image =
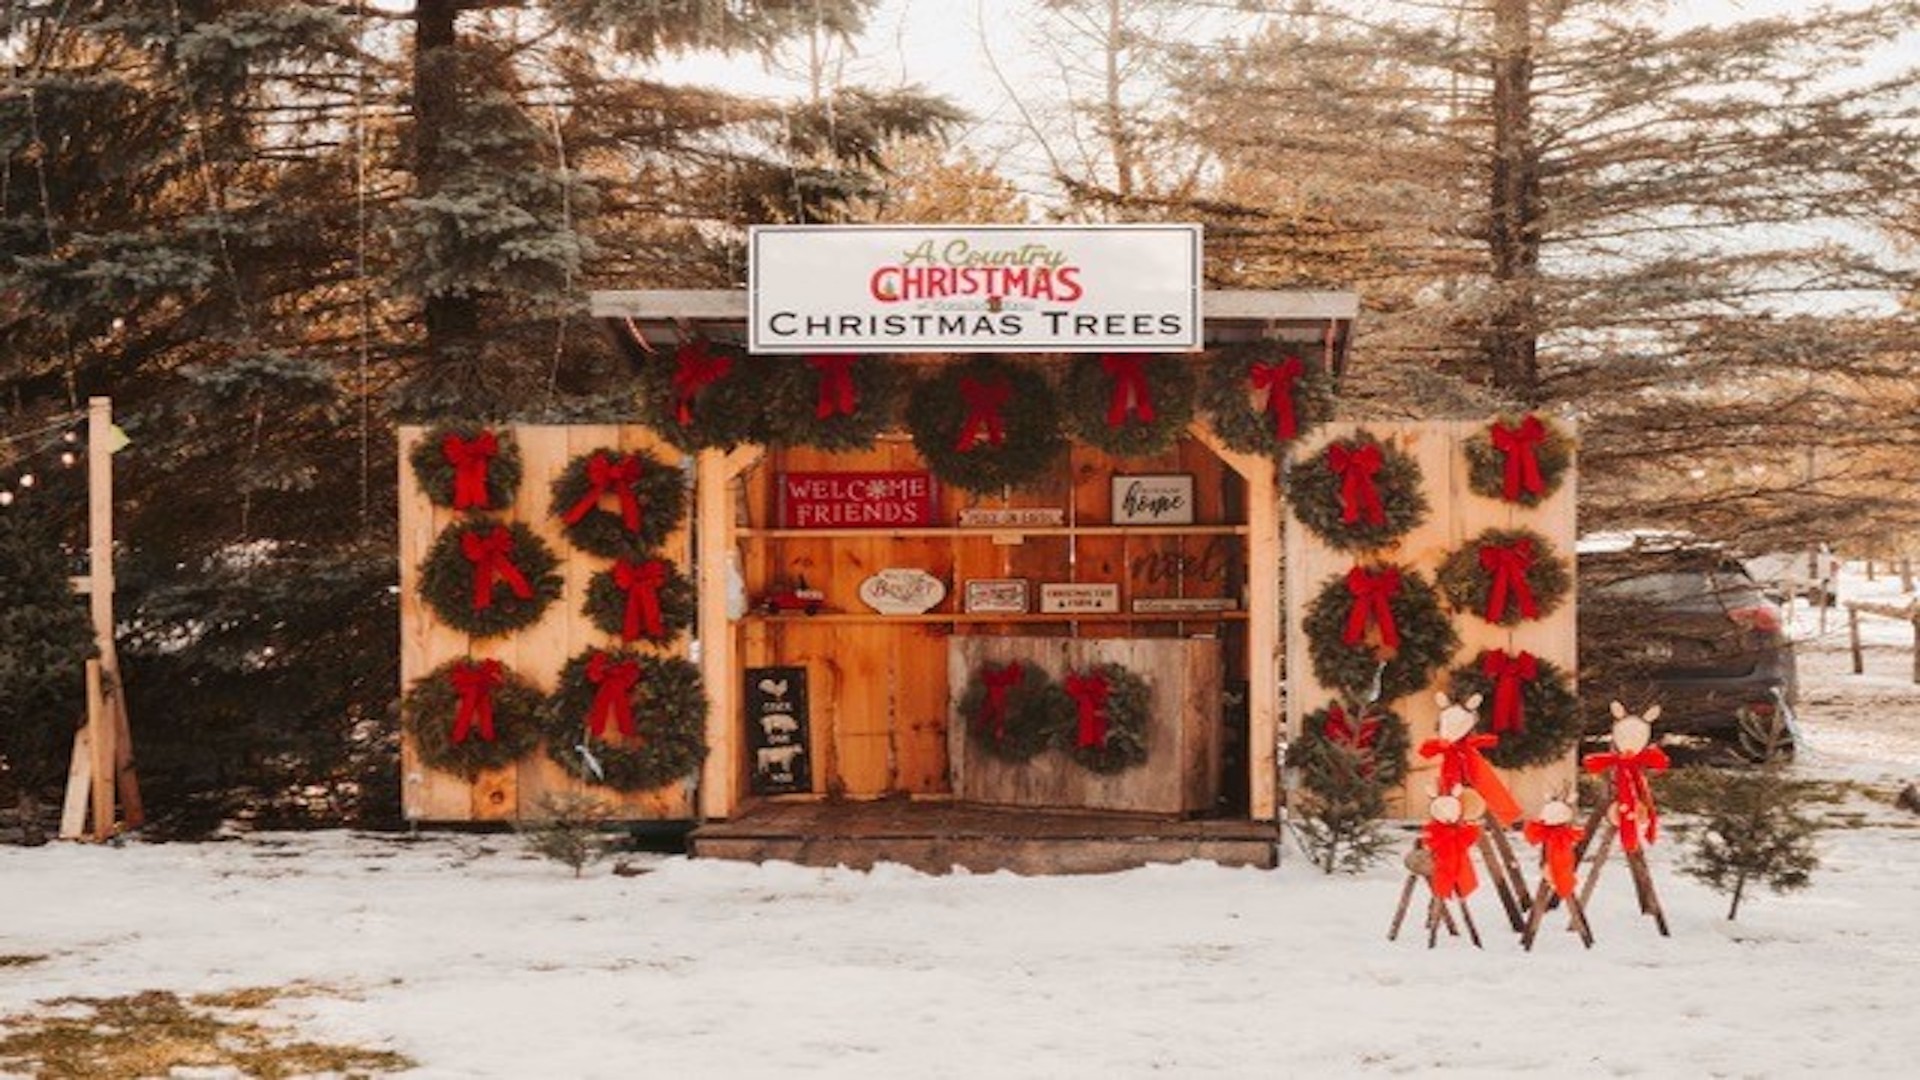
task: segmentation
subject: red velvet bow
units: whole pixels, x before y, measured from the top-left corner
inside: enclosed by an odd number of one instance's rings
[[[967,411],[962,423],[956,445],[956,451],[966,452],[982,441],[997,446],[1004,442],[1005,437],[1002,417],[1000,411],[1012,397],[1012,387],[1004,377],[984,382],[962,376],[959,385],[960,393]]]
[[[640,528],[640,507],[634,488],[641,476],[642,466],[640,458],[634,455],[625,455],[616,459],[603,452],[597,452],[588,460],[586,472],[590,488],[562,517],[567,524],[576,524],[610,493],[618,498],[623,527],[630,533],[638,533]]]
[[[1534,655],[1523,650],[1513,655],[1500,650],[1486,650],[1480,655],[1481,672],[1494,683],[1490,720],[1491,730],[1496,734],[1508,731],[1522,732],[1526,728],[1523,698],[1525,685],[1538,677],[1538,661]]]
[[[1105,678],[1096,673],[1085,675],[1070,675],[1065,682],[1065,689],[1075,702],[1078,710],[1078,721],[1075,746],[1081,748],[1106,746],[1109,720],[1104,710],[1109,694],[1109,686]]]
[[[1468,735],[1453,741],[1437,738],[1426,740],[1417,750],[1422,758],[1440,758],[1437,788],[1444,793],[1458,786],[1470,787],[1483,798],[1489,811],[1502,826],[1510,825],[1522,816],[1519,805],[1493,768],[1480,753],[1481,748],[1489,748],[1498,744],[1497,736],[1482,733]]]
[[[1491,426],[1490,437],[1492,445],[1504,457],[1503,498],[1510,502],[1518,501],[1523,491],[1537,496],[1544,492],[1544,482],[1541,475],[1536,451],[1546,434],[1546,427],[1536,416],[1529,414],[1514,428],[1496,422]]]
[[[1371,572],[1360,566],[1355,566],[1348,572],[1346,584],[1352,603],[1342,639],[1349,646],[1359,645],[1364,639],[1369,620],[1379,627],[1382,646],[1390,650],[1399,648],[1400,640],[1389,602],[1400,591],[1400,574],[1396,568],[1387,567]]]
[[[485,533],[471,529],[461,536],[461,551],[473,567],[472,608],[477,611],[491,609],[496,576],[505,582],[518,598],[525,600],[534,596],[532,587],[510,558],[513,542],[512,534],[506,526],[496,526]]]
[[[987,692],[983,707],[983,719],[989,726],[995,742],[1004,739],[1007,709],[1007,697],[1012,688],[1021,684],[1024,678],[1024,670],[1021,664],[1014,662],[997,669],[988,667],[983,670],[982,680]]]
[[[1113,428],[1121,427],[1130,411],[1140,423],[1152,423],[1156,415],[1144,369],[1143,360],[1138,355],[1102,355],[1099,362],[1112,382],[1109,405],[1105,420],[1107,426]]]
[[[1349,525],[1358,523],[1364,518],[1367,525],[1382,526],[1386,520],[1383,506],[1374,479],[1383,462],[1383,455],[1379,445],[1371,443],[1351,445],[1336,442],[1329,445],[1325,459],[1328,468],[1342,478],[1342,523]]]
[[[692,406],[699,392],[727,375],[731,368],[732,358],[724,355],[716,356],[710,354],[705,341],[693,340],[682,344],[676,354],[677,369],[672,379],[672,384],[677,396],[676,411],[676,422],[683,427],[690,425],[693,419]]]
[[[1293,398],[1295,382],[1304,374],[1304,366],[1298,358],[1290,356],[1274,364],[1256,362],[1250,369],[1251,387],[1256,390],[1266,390],[1268,394],[1264,411],[1274,414],[1276,439],[1283,442],[1292,439],[1299,433]]]
[[[490,500],[487,489],[487,477],[490,461],[498,450],[497,437],[490,431],[483,431],[471,439],[464,439],[456,434],[448,434],[442,439],[441,449],[443,457],[454,468],[453,509],[488,509]]]
[[[657,640],[665,636],[659,593],[659,589],[668,579],[668,565],[657,559],[635,562],[621,557],[612,570],[613,583],[627,593],[622,626],[622,638],[630,642],[643,636]]]
[[[826,419],[837,414],[856,415],[857,396],[851,370],[856,357],[850,354],[826,354],[805,357],[805,362],[819,374],[816,407],[816,419]]]
[[[1477,888],[1477,877],[1469,854],[1481,835],[1479,827],[1471,822],[1445,822],[1429,820],[1424,827],[1424,843],[1433,857],[1432,888],[1442,900],[1454,896],[1467,897]]]
[[[1359,774],[1364,777],[1370,777],[1374,771],[1373,751],[1381,728],[1381,720],[1373,718],[1364,718],[1357,724],[1353,723],[1338,704],[1328,706],[1328,714],[1322,733],[1329,743],[1351,751],[1359,762]]]
[[[451,669],[447,675],[448,682],[459,698],[454,727],[450,735],[450,742],[455,745],[462,744],[474,730],[482,740],[492,742],[496,739],[492,693],[503,681],[500,661],[489,659],[477,663],[465,662]]]
[[[1658,816],[1647,772],[1664,770],[1671,764],[1666,754],[1658,747],[1649,746],[1633,753],[1606,752],[1589,755],[1582,760],[1587,771],[1597,773],[1611,770],[1614,802],[1622,850],[1637,851],[1641,846],[1641,824],[1645,826],[1645,843],[1657,841]]]
[[[589,710],[589,727],[592,735],[604,738],[608,727],[613,726],[623,735],[634,736],[637,731],[631,709],[630,694],[640,678],[639,664],[633,660],[614,661],[607,653],[596,653],[589,659],[586,671],[587,679],[598,687]]]
[[[1551,825],[1535,819],[1524,826],[1524,838],[1530,843],[1542,847],[1543,866],[1556,894],[1564,899],[1572,895],[1576,883],[1575,874],[1576,866],[1575,849],[1585,832],[1581,827],[1570,823]]]
[[[1479,562],[1492,576],[1485,613],[1488,622],[1498,622],[1505,614],[1510,596],[1516,602],[1523,617],[1529,619],[1538,617],[1538,608],[1526,577],[1527,571],[1534,562],[1535,554],[1532,542],[1523,538],[1506,545],[1482,545],[1479,549]]]

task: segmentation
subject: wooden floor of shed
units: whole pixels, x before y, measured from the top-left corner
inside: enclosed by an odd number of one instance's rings
[[[1226,819],[1185,819],[1128,813],[1003,807],[944,800],[889,799],[870,801],[762,801],[744,806],[735,818],[703,824],[689,835],[689,851],[696,857],[757,861],[782,860],[804,865],[866,869],[882,862],[904,864],[929,873],[947,873],[958,867],[973,872],[1009,871],[1031,875],[1110,872],[1150,864],[1202,859],[1230,866],[1274,867],[1276,834],[1273,823]]]

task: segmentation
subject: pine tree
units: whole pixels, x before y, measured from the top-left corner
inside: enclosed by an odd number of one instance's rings
[[[1819,824],[1801,812],[1810,800],[1812,785],[1786,778],[1773,769],[1718,772],[1699,792],[1705,804],[1679,869],[1731,898],[1727,918],[1734,921],[1750,885],[1764,885],[1777,894],[1807,888],[1820,861],[1814,843]]]
[[[543,796],[537,808],[536,816],[516,826],[530,851],[568,866],[576,878],[583,876],[585,867],[603,857],[610,846],[602,831],[611,816],[610,808],[600,800],[584,793],[563,793]]]
[[[1360,873],[1381,859],[1392,842],[1380,824],[1385,812],[1385,789],[1367,762],[1367,755],[1350,747],[1322,740],[1296,762],[1301,770],[1302,788],[1296,799],[1298,813],[1290,818],[1293,829],[1310,862],[1327,873]]]
[[[67,554],[61,549],[58,532],[45,526],[50,517],[13,508],[0,509],[0,794],[10,789],[19,812],[22,835],[28,844],[42,842],[38,805],[48,783],[60,774],[84,713],[84,661],[94,650],[92,627],[84,601],[69,585]]]

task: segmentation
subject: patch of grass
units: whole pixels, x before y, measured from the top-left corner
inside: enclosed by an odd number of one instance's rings
[[[45,961],[48,957],[43,954],[0,954],[0,968],[25,967]]]
[[[185,1001],[168,991],[151,991],[111,998],[64,998],[43,1003],[47,1008],[30,1014],[0,1018],[0,1027],[11,1032],[0,1039],[0,1070],[23,1069],[41,1080],[125,1080],[168,1075],[178,1067],[231,1068],[262,1080],[320,1074],[348,1077],[374,1077],[413,1068],[414,1062],[394,1052],[300,1040],[281,1041],[287,1033],[229,1013],[259,1010],[290,991],[268,987],[201,995]]]

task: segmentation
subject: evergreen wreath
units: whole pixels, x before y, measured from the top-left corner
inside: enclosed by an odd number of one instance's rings
[[[476,638],[499,636],[537,623],[548,606],[560,597],[563,585],[557,557],[544,541],[523,523],[504,525],[482,520],[454,523],[442,531],[420,564],[419,594],[441,621]]]
[[[874,355],[825,354],[758,358],[770,366],[762,388],[764,417],[762,427],[765,441],[776,446],[805,446],[831,452],[871,449],[879,435],[894,424],[906,380],[902,368]]]
[[[412,740],[420,761],[431,768],[472,780],[484,771],[504,767],[530,754],[539,745],[544,695],[524,679],[493,661],[476,661],[460,658],[441,665],[417,680],[402,700],[402,728]],[[478,702],[470,711],[465,704],[469,693],[481,693],[487,698],[490,717],[483,718]],[[462,692],[461,684],[485,688]]]
[[[1454,609],[1470,612],[1496,624],[1509,626],[1550,614],[1566,596],[1572,584],[1568,569],[1551,543],[1531,530],[1488,529],[1448,554],[1437,572],[1438,584]],[[1530,597],[1534,610],[1531,614],[1524,609]]]
[[[1363,551],[1387,546],[1413,530],[1426,519],[1430,506],[1423,489],[1422,472],[1411,456],[1362,429],[1349,438],[1333,440],[1323,449],[1297,459],[1287,473],[1285,493],[1295,517],[1326,544],[1340,551]],[[1353,521],[1347,521],[1350,500],[1353,504]]]
[[[614,566],[592,575],[582,610],[596,628],[623,640],[667,644],[694,624],[698,593],[693,583],[669,563],[660,559],[630,559],[622,557]],[[658,617],[658,634],[649,629],[644,598],[649,590],[653,595]],[[627,634],[631,617],[635,632]]]
[[[1125,354],[1102,355],[1084,354],[1073,359],[1062,390],[1063,421],[1066,431],[1087,445],[1118,457],[1149,456],[1169,450],[1186,430],[1193,417],[1196,379],[1188,364],[1178,357]]]
[[[642,420],[668,443],[688,453],[705,448],[730,448],[741,443],[763,441],[762,422],[767,402],[766,358],[751,356],[737,348],[719,346],[698,337],[680,343],[671,356],[648,355],[638,369],[637,404]]]
[[[1071,757],[1082,766],[1097,773],[1110,774],[1143,764],[1147,759],[1146,735],[1151,705],[1151,690],[1143,678],[1117,663],[1101,663],[1083,671],[1070,671],[1062,684],[1069,718],[1059,737]],[[1087,716],[1075,691],[1080,687],[1089,687],[1087,702],[1099,702],[1093,716]],[[1097,688],[1103,684],[1105,693],[1102,702]]]
[[[1411,742],[1408,725],[1398,714],[1382,708],[1331,703],[1304,716],[1300,736],[1289,749],[1291,759],[1300,765],[1306,787],[1325,796],[1334,788],[1332,773],[1342,766],[1357,765],[1362,776],[1384,789],[1398,786],[1405,777]]]
[[[1518,418],[1501,415],[1464,445],[1468,463],[1468,486],[1476,494],[1533,507],[1557,492],[1573,459],[1574,442],[1559,424],[1530,413]],[[1525,468],[1530,456],[1534,469]]]
[[[1201,406],[1222,443],[1235,450],[1281,458],[1294,441],[1333,416],[1333,397],[1331,385],[1318,363],[1270,342],[1226,346],[1211,350],[1201,393]],[[1286,435],[1281,412],[1272,407],[1272,389],[1277,384],[1290,390],[1292,433]]]
[[[621,791],[650,791],[689,776],[698,768],[708,751],[703,738],[708,704],[697,667],[684,659],[649,655],[630,651],[592,649],[575,656],[562,668],[556,689],[544,708],[542,722],[548,756],[574,777]],[[608,714],[596,711],[603,687],[609,687]],[[622,701],[626,712],[617,714]]]
[[[522,463],[514,436],[478,423],[456,423],[436,426],[427,431],[408,454],[419,487],[433,505],[464,511],[481,512],[504,509],[512,503],[522,476]],[[457,458],[466,462],[466,474],[454,463]]]
[[[1459,701],[1480,693],[1485,713],[1481,724],[1499,738],[1498,745],[1486,750],[1484,756],[1496,766],[1512,769],[1545,764],[1560,758],[1579,741],[1584,731],[1577,700],[1562,669],[1548,660],[1523,654],[1534,670],[1533,678],[1524,681],[1518,698],[1525,717],[1521,727],[1502,730],[1495,709],[1498,680],[1487,671],[1489,654],[1507,661],[1506,653],[1490,651],[1482,652],[1474,664],[1455,668],[1451,674],[1450,698]]]
[[[1442,608],[1437,591],[1418,571],[1389,565],[1369,567],[1356,565],[1349,573],[1329,580],[1309,605],[1304,624],[1314,676],[1321,685],[1353,699],[1387,702],[1426,688],[1435,672],[1450,660],[1459,646],[1458,635]],[[1397,576],[1397,586],[1383,598],[1393,623],[1397,644],[1390,644],[1374,612],[1359,622],[1360,635],[1352,642],[1357,607],[1365,607],[1353,592],[1354,575],[1371,575],[1376,580],[1387,570]]]
[[[599,448],[573,458],[552,484],[551,514],[560,519],[562,533],[574,546],[593,554],[611,558],[642,555],[659,547],[679,527],[686,513],[687,498],[682,470],[641,451],[624,452],[613,448]],[[630,496],[636,528],[627,527]]]
[[[1062,739],[1070,731],[1073,721],[1073,706],[1055,681],[1041,668],[1027,661],[1013,661],[1001,666],[988,662],[971,673],[958,707],[972,741],[993,756],[1011,762],[1025,762]],[[1000,708],[993,708],[995,691],[1001,695]]]
[[[1018,486],[1039,478],[1067,446],[1060,429],[1057,398],[1044,376],[1032,368],[989,355],[974,357],[923,379],[912,388],[906,410],[907,425],[919,453],[940,481],[971,492],[990,493],[1007,486]]]

